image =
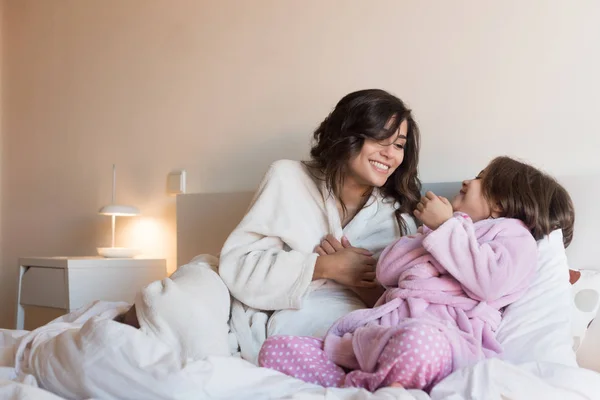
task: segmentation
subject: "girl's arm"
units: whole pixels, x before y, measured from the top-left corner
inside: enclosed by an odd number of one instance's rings
[[[378,286],[374,288],[347,287],[360,297],[360,299],[364,302],[367,307],[372,308],[376,303],[379,298],[384,294],[385,290],[382,286]]]
[[[408,236],[404,236],[384,249],[379,258],[376,269],[376,277],[378,282],[386,288],[394,287],[398,287],[401,276],[415,264],[426,252],[422,245],[424,234],[421,228],[419,233]]]
[[[537,259],[537,242],[520,221],[513,219],[506,219],[482,228],[479,241],[472,220],[464,214],[457,213],[429,235],[423,241],[423,245],[448,273],[459,281],[469,296],[480,301],[493,301],[518,292],[526,288],[535,270]]]

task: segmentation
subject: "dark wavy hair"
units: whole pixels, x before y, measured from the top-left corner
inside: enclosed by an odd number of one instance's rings
[[[383,90],[377,89],[367,89],[348,94],[341,99],[333,110],[314,132],[314,143],[310,152],[311,160],[305,163],[309,167],[318,170],[325,181],[329,191],[334,194],[341,203],[344,213],[346,209],[340,195],[347,172],[348,162],[360,152],[366,139],[383,141],[395,134],[403,121],[407,121],[408,131],[403,161],[380,189],[383,197],[399,202],[399,208],[395,211],[401,234],[407,234],[407,223],[400,215],[404,213],[412,214],[421,196],[421,183],[418,177],[418,167],[420,143],[420,134],[418,126],[413,117],[410,109],[406,107],[402,100]],[[388,121],[392,124],[386,128]]]
[[[482,184],[483,194],[490,203],[498,205],[501,209],[501,217],[520,219],[525,224],[537,241],[557,229],[561,229],[563,234],[563,243],[566,249],[572,241],[575,219],[574,207],[570,196],[566,189],[552,177],[532,166],[505,156],[494,158],[485,169]]]

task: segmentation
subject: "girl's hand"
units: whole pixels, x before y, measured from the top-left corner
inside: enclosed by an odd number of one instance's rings
[[[435,230],[453,216],[453,210],[451,204],[446,198],[435,195],[433,192],[429,191],[421,200],[414,211],[414,215],[425,225],[431,230]]]
[[[322,256],[334,254],[335,252],[343,250],[345,248],[353,248],[349,241],[344,235],[341,242],[336,239],[333,235],[327,235],[323,240],[320,245],[315,248],[315,252]],[[369,256],[374,255],[368,250],[360,248],[354,248],[359,251],[363,254]]]
[[[321,256],[317,258],[313,279],[330,279],[349,287],[357,287],[370,288],[379,286],[375,280],[375,270],[376,260],[372,257],[372,253],[365,249],[352,247],[347,238],[343,237],[341,242],[329,234],[315,250]]]
[[[368,256],[372,256],[371,252],[365,249],[357,248],[353,247],[349,241],[345,236],[342,238],[341,242],[331,235],[328,235],[315,250],[319,254],[322,256],[333,254],[344,249],[354,249],[355,251],[359,251]],[[370,308],[374,306],[385,290],[374,278],[375,275],[365,275],[367,277],[373,276],[373,284],[365,287],[363,282],[363,286],[346,286],[351,290],[364,302],[366,306]]]

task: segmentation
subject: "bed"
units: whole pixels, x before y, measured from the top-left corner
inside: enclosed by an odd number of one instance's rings
[[[330,399],[527,399],[535,398],[580,399],[596,398],[600,392],[600,374],[577,366],[575,350],[582,340],[588,324],[597,313],[598,305],[586,302],[578,307],[573,300],[582,290],[597,290],[597,246],[590,246],[594,230],[591,222],[600,220],[599,212],[589,199],[590,178],[600,181],[600,177],[567,177],[562,180],[574,199],[578,216],[574,242],[567,253],[550,249],[561,238],[553,236],[540,243],[544,279],[518,304],[499,336],[508,349],[509,360],[492,359],[454,373],[437,386],[429,395],[422,391],[387,388],[371,393],[357,389],[326,389],[299,381],[267,369],[258,368],[237,357],[212,357],[183,364],[171,356],[169,347],[110,319],[127,308],[128,304],[96,302],[33,332],[0,330],[0,398],[5,399],[89,399],[196,399],[200,398],[247,399],[285,398]],[[252,191],[229,193],[179,195],[177,199],[177,265],[190,265],[198,254],[218,254],[223,241],[241,218],[253,195]],[[459,182],[428,184],[423,188],[450,197],[458,190]],[[568,281],[567,256],[570,265],[585,272],[579,282],[571,286]],[[557,314],[568,315],[569,310],[553,308],[552,303],[570,307],[570,318],[556,319]],[[29,374],[14,374],[20,368]]]

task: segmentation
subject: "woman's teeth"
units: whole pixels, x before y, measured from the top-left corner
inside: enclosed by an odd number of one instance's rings
[[[388,171],[390,167],[384,164],[374,161],[369,161],[370,163],[378,169],[384,171]]]

